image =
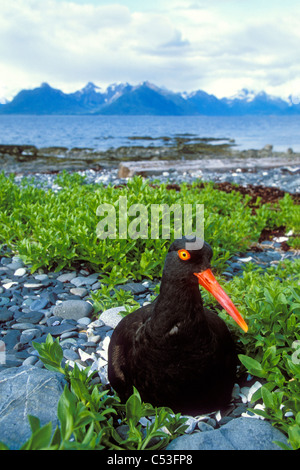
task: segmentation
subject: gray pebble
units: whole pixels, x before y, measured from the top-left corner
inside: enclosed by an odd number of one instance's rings
[[[35,355],[30,355],[29,357],[24,360],[22,364],[23,366],[27,366],[36,365],[36,364],[38,361],[39,360],[38,357],[34,356]]]
[[[21,343],[27,343],[41,336],[42,333],[40,329],[35,328],[31,328],[33,329],[24,330],[21,335],[20,340]]]
[[[101,340],[101,336],[99,335],[89,335],[88,337],[88,341],[94,344],[99,343]]]
[[[95,290],[99,290],[101,287],[101,282],[98,281],[92,285],[92,289],[93,291]]]
[[[89,303],[82,300],[67,300],[55,306],[53,314],[66,319],[71,319],[78,320],[83,317],[89,317],[93,312],[93,306]]]
[[[66,323],[64,324],[60,324],[56,326],[51,326],[46,328],[45,333],[49,333],[53,336],[59,336],[63,333],[76,330],[76,326],[71,324]]]
[[[81,276],[83,277],[77,277],[71,280],[71,283],[77,287],[80,287],[84,285],[86,286],[90,286],[95,283],[96,280],[95,277],[93,277],[87,276],[89,277],[85,277]]]
[[[75,272],[71,272],[63,274],[59,276],[58,275],[57,281],[59,281],[63,283],[68,282],[69,282],[77,276],[76,272],[74,271]]]
[[[32,302],[30,306],[30,310],[34,311],[38,311],[43,309],[47,306],[49,302],[47,298],[41,298]]]
[[[127,284],[115,286],[117,290],[122,290],[131,292],[132,294],[139,295],[147,292],[148,288],[144,285],[141,283],[127,283]]]
[[[198,424],[198,429],[202,432],[213,431],[214,429],[215,428],[203,421],[199,421]]]
[[[99,319],[103,321],[106,325],[112,328],[115,328],[120,321],[121,321],[123,317],[122,318],[121,312],[122,312],[126,311],[125,307],[115,307],[105,311],[100,315]]]
[[[3,306],[8,305],[10,303],[10,299],[7,297],[0,297],[0,307]]]
[[[41,281],[41,282],[49,279],[48,276],[49,275],[43,274],[37,274],[39,275],[35,275],[34,278],[39,281]]]
[[[79,356],[74,350],[70,349],[64,349],[63,352],[64,358],[68,360],[74,361],[80,358],[79,357]]]
[[[24,330],[33,329],[34,327],[35,326],[31,323],[16,323],[12,325],[11,324],[11,328],[15,330]]]
[[[73,338],[78,336],[78,335],[77,331],[70,331],[63,333],[60,335],[60,339],[63,340],[69,338]]]
[[[222,426],[226,425],[227,424],[232,420],[235,419],[231,416],[225,416],[224,418],[223,416],[219,422],[219,425]]]
[[[40,312],[32,311],[29,310],[29,311],[20,316],[17,320],[17,322],[22,323],[26,323],[26,322],[30,323],[35,324],[39,323],[40,321],[44,316],[44,314]]]
[[[70,288],[70,293],[72,293],[72,294],[80,297],[84,297],[88,294],[88,290],[86,288],[80,287]]]
[[[60,341],[60,344],[62,348],[69,348],[73,346],[73,347],[77,347],[78,343],[77,339],[73,338],[74,337],[70,337],[65,339],[64,339]],[[60,336],[60,340],[62,337],[63,336]]]
[[[82,326],[86,326],[90,324],[91,323],[91,319],[87,317],[81,317],[83,318],[79,318],[77,321],[78,324]]]
[[[13,271],[15,271],[21,268],[23,268],[24,264],[22,260],[18,259],[17,261],[13,261],[13,262],[6,265],[6,267],[12,270]]]
[[[232,398],[235,399],[239,399],[240,397],[240,386],[238,384],[234,384],[233,390],[232,393]]]
[[[5,308],[0,310],[0,323],[8,322],[9,321],[13,319],[13,312],[10,311]]]

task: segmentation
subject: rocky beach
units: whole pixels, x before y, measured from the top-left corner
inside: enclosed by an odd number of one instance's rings
[[[57,424],[56,409],[58,400],[64,385],[62,377],[45,369],[31,342],[43,342],[49,333],[60,341],[63,351],[64,362],[84,368],[91,365],[91,370],[97,372],[99,383],[107,384],[107,350],[112,332],[122,317],[123,307],[105,310],[96,320],[93,316],[93,308],[90,298],[90,293],[100,288],[99,273],[91,273],[83,267],[74,271],[53,272],[42,269],[33,274],[20,258],[9,251],[2,250],[0,264],[0,440],[15,450],[30,436],[30,429],[26,418],[27,414],[38,415],[42,424],[52,421],[53,425]],[[105,185],[125,185],[128,179],[135,174],[146,176],[152,184],[167,183],[174,189],[182,182],[213,181],[221,190],[230,192],[233,188],[256,199],[261,196],[263,202],[273,202],[281,198],[287,191],[291,194],[295,202],[299,202],[300,182],[300,155],[289,149],[285,152],[274,152],[271,144],[260,150],[237,151],[230,143],[192,142],[188,137],[161,147],[127,147],[99,152],[89,149],[46,148],[38,150],[35,146],[0,145],[0,167],[6,174],[15,173],[15,182],[20,183],[24,177],[34,176],[31,184],[60,191],[54,179],[59,171],[76,171],[85,176],[88,183],[101,183]],[[279,449],[273,441],[287,442],[285,436],[274,428],[267,420],[260,419],[251,412],[251,397],[261,385],[260,381],[248,375],[235,385],[231,402],[226,410],[218,410],[206,416],[189,417],[189,426],[185,435],[173,441],[169,446],[169,450],[226,449]],[[294,234],[284,233],[265,233],[257,244],[244,253],[238,253],[228,261],[226,269],[222,274],[225,279],[241,276],[248,262],[263,270],[284,260],[299,258],[299,252],[287,249],[286,241]],[[124,284],[118,288],[130,291],[141,306],[148,302],[159,279]]]
[[[25,266],[21,259],[7,254],[0,259],[0,353],[0,393],[1,397],[0,414],[0,440],[12,448],[18,449],[30,435],[27,413],[40,417],[42,425],[52,421],[54,427],[57,423],[56,410],[58,400],[63,390],[64,382],[62,376],[46,370],[31,342],[44,342],[49,332],[54,338],[58,338],[63,349],[63,363],[68,362],[72,368],[75,362],[81,369],[90,366],[92,371],[96,371],[99,383],[108,384],[107,371],[107,350],[112,332],[121,319],[124,307],[113,308],[103,311],[96,320],[92,320],[93,310],[89,293],[100,288],[99,273],[90,274],[88,270],[52,272],[39,270],[39,274],[31,274],[29,267]],[[263,382],[249,376],[235,384],[231,402],[226,409],[198,417],[188,417],[188,428],[185,435],[170,443],[169,450],[226,449],[279,449],[272,441],[276,439],[286,443],[286,438],[266,421],[263,425],[260,419],[251,412],[251,408],[260,408],[260,404],[252,405],[251,398]],[[282,261],[300,256],[293,252],[286,252],[284,243],[288,236],[263,241],[250,252],[238,254],[231,259],[223,275],[227,280],[237,275],[242,275],[247,263],[252,262],[258,268],[265,269]],[[128,283],[117,288],[132,292],[135,299],[141,306],[150,301],[151,296],[158,280]],[[142,424],[146,427],[148,421],[145,419]]]

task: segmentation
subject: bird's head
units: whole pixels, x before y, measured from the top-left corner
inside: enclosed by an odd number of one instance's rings
[[[194,285],[198,283],[213,295],[220,304],[231,316],[244,331],[247,332],[248,326],[239,312],[233,303],[217,281],[211,270],[211,261],[213,253],[212,249],[209,244],[198,238],[184,237],[174,241],[171,245],[167,254],[164,267],[163,277],[167,278],[167,282],[182,281],[182,284],[189,285]]]

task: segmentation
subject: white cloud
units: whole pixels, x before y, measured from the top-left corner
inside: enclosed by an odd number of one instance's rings
[[[153,11],[135,10],[131,0],[129,9],[125,0],[118,4],[75,3],[69,0],[15,0],[11,2],[0,0],[0,96],[12,94],[17,89],[37,86],[44,81],[68,91],[81,87],[88,81],[94,81],[102,87],[116,81],[128,81],[132,83],[148,80],[178,91],[203,89],[221,96],[235,93],[241,87],[264,89],[274,94],[300,93],[299,72],[299,62],[300,16],[294,0],[286,0],[284,6],[276,0],[254,1],[232,0],[202,1],[165,0]]]

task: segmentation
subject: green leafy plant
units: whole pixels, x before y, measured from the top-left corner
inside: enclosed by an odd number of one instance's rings
[[[91,293],[90,298],[93,302],[95,314],[96,313],[110,308],[124,306],[127,313],[129,313],[139,308],[140,304],[135,300],[133,295],[129,292],[122,289],[111,288],[110,286],[105,285],[101,285],[100,289]]]
[[[125,187],[118,187],[89,184],[79,175],[64,172],[57,177],[58,192],[36,187],[30,178],[17,185],[13,176],[0,175],[0,253],[18,254],[33,272],[42,267],[59,271],[65,267],[75,269],[83,265],[100,273],[102,287],[91,295],[96,312],[115,306],[125,305],[128,313],[139,306],[130,293],[114,287],[130,280],[140,280],[144,278],[160,278],[169,240],[159,239],[112,239],[99,240],[96,229],[98,223],[97,208],[102,203],[112,204],[116,210],[117,234],[119,227],[119,198],[126,195],[128,207],[141,202],[150,212],[151,204],[166,204],[170,207],[174,204],[205,204],[205,238],[215,250],[212,263],[217,274],[226,269],[226,263],[233,254],[247,249],[258,240],[263,229],[273,229],[280,226],[293,233],[288,242],[292,248],[299,248],[299,207],[287,193],[278,203],[261,205],[259,200],[253,212],[249,196],[243,197],[237,190],[228,194],[214,188],[213,184],[181,184],[178,191],[167,188],[165,184],[154,185],[139,177],[133,178]],[[240,354],[241,374],[246,371],[262,379],[265,385],[253,395],[253,400],[262,402],[265,409],[255,411],[268,419],[288,436],[290,446],[294,449],[300,448],[299,366],[295,346],[300,339],[300,301],[299,282],[300,260],[294,259],[263,270],[251,262],[245,268],[243,274],[226,283],[226,290],[247,321],[249,328],[248,334],[241,334],[226,313],[220,312],[234,334]],[[127,403],[121,404],[118,397],[100,385],[95,385],[89,368],[82,370],[76,365],[73,369],[61,366],[62,352],[58,341],[48,337],[44,344],[34,344],[46,367],[64,374],[68,384],[62,394],[58,409],[59,425],[52,435],[49,424],[41,427],[37,418],[29,417],[32,435],[24,447],[35,449],[43,448],[124,449],[164,448],[170,439],[183,432],[183,418],[173,414],[167,409],[155,409],[141,401],[138,391],[134,390]],[[140,425],[140,419],[146,417],[154,416],[145,429]],[[209,294],[203,291],[205,304],[216,304]],[[120,425],[126,427],[126,437],[117,431]],[[158,233],[162,234],[163,220],[160,216]],[[170,239],[174,239],[174,231],[171,225]],[[0,444],[1,450],[8,447]]]
[[[244,273],[244,278],[236,278],[228,284],[228,290],[236,302],[240,299],[245,307],[244,313],[247,318],[250,334],[239,337],[240,350],[244,352],[238,356],[244,367],[250,374],[263,379],[264,386],[255,393],[252,400],[254,402],[261,400],[265,407],[264,411],[260,409],[250,410],[268,419],[286,434],[293,449],[300,449],[299,429],[300,409],[300,363],[295,348],[300,342],[300,298],[299,275],[299,261],[284,263],[284,272],[281,265],[268,269],[264,276],[258,271]]]
[[[61,364],[63,354],[58,339],[54,340],[49,334],[44,344],[32,343],[39,353],[40,358],[47,369],[64,374],[67,382],[58,403],[57,414],[59,424],[53,432],[52,423],[41,426],[39,419],[29,414],[28,418],[31,429],[31,437],[21,446],[21,450],[106,450],[110,449],[121,450],[151,450],[165,448],[170,440],[182,434],[187,427],[184,423],[186,419],[179,414],[174,415],[171,409],[165,408],[154,408],[149,404],[143,403],[139,394],[135,388],[125,404],[121,404],[118,396],[100,384],[94,384],[93,379],[94,374],[90,374],[90,367],[81,370],[76,363],[73,369],[66,365],[64,369]],[[140,420],[145,417],[152,417],[145,430],[140,423]],[[125,426],[127,433],[125,438],[118,431],[119,426]],[[9,449],[4,443],[0,443],[0,450]]]
[[[64,172],[57,177],[56,183],[60,186],[60,191],[35,187],[30,180],[23,180],[21,185],[16,184],[13,176],[7,177],[2,173],[0,177],[0,247],[5,245],[21,257],[26,264],[30,264],[33,273],[40,267],[59,270],[65,267],[72,268],[84,264],[106,275],[110,274],[120,283],[125,279],[135,279],[160,277],[164,258],[168,248],[169,240],[151,238],[150,223],[148,239],[123,238],[99,240],[96,229],[99,219],[97,208],[104,203],[112,204],[116,211],[117,235],[119,231],[119,197],[126,197],[128,208],[134,204],[142,204],[147,208],[150,220],[151,206],[155,204],[178,205],[183,208],[185,204],[204,204],[205,238],[214,248],[213,264],[217,270],[223,270],[228,259],[237,251],[246,249],[253,241],[257,241],[262,230],[279,223],[296,234],[299,220],[299,208],[288,195],[276,205],[269,204],[259,207],[254,215],[249,204],[250,198],[235,191],[229,194],[216,190],[210,182],[200,188],[196,181],[193,185],[181,184],[179,192],[164,185],[156,186],[136,176],[123,187],[104,186],[99,184],[89,184],[79,175]],[[174,239],[174,227],[171,222],[170,240]],[[161,215],[159,219],[160,235],[163,225],[163,219]],[[193,214],[193,225],[195,228],[195,214]],[[132,222],[128,216],[127,227]]]

